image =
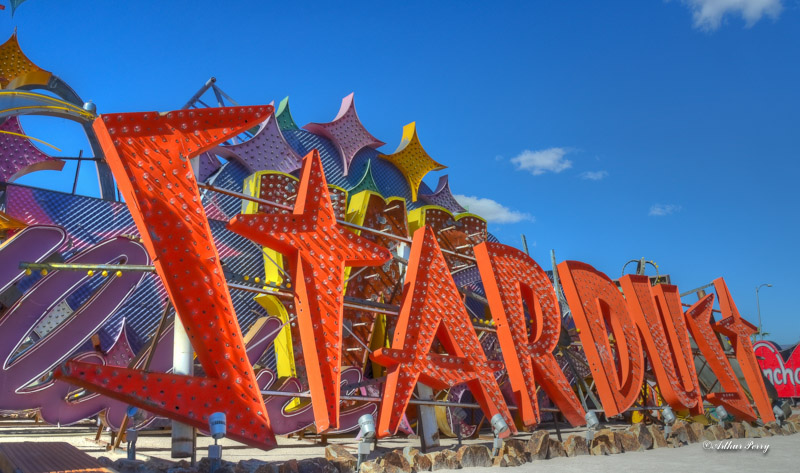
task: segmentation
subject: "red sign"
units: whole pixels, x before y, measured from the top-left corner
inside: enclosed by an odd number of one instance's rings
[[[759,341],[754,344],[754,350],[756,358],[763,373],[775,387],[779,397],[783,398],[796,397],[800,397],[800,349],[796,346],[786,361],[781,354],[779,348],[774,344],[768,341]]]

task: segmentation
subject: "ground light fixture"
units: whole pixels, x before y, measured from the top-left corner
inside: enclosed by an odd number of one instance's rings
[[[213,473],[221,466],[222,456],[222,446],[218,444],[218,441],[226,436],[226,415],[222,412],[215,412],[209,416],[208,420],[209,424],[209,428],[211,435],[214,440],[214,444],[209,446],[208,451],[208,457],[210,461],[209,473]]]
[[[586,436],[586,441],[590,445],[594,437],[595,432],[600,424],[598,417],[594,411],[588,411],[585,416],[586,423],[587,427]]]
[[[715,410],[716,416],[717,414],[718,422],[719,424],[723,424],[728,416],[727,412],[723,406],[717,406]]]
[[[135,428],[135,419],[138,412],[138,408],[134,406],[128,406],[126,410],[126,414],[129,419],[131,419],[131,427],[127,429],[126,433],[127,451],[127,459],[132,460],[136,460],[136,443],[138,439],[138,432]]]
[[[376,436],[375,422],[373,416],[370,414],[363,414],[358,420],[358,424],[360,428],[358,449],[357,456],[357,465],[356,472],[360,469],[361,464],[369,454],[371,450],[371,440]]]
[[[779,405],[777,403],[773,408],[773,412],[779,424],[782,424],[792,413],[792,409],[791,404],[788,400]]]
[[[787,400],[782,403],[781,408],[784,414],[784,418],[787,419],[793,414],[792,404],[791,402]]]
[[[507,431],[509,428],[503,417],[499,412],[492,417],[490,421],[494,435],[492,456],[497,456],[499,452],[502,445],[502,441],[499,436],[503,433]]]
[[[665,435],[669,435],[672,429],[672,425],[676,422],[677,419],[671,407],[667,406],[662,410],[662,419],[665,425]]]

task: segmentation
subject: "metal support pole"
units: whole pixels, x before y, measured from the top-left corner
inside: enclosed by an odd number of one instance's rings
[[[418,420],[419,430],[420,450],[424,453],[428,452],[431,448],[440,446],[440,439],[438,431],[435,408],[434,406],[420,404],[417,406],[418,410]],[[416,388],[420,400],[434,400],[433,388],[418,382]]]
[[[200,97],[216,82],[216,78],[212,77],[187,101],[181,109],[186,109],[191,108]]]
[[[757,310],[758,314],[758,334],[761,340],[763,340],[762,321],[760,311],[760,303],[759,294],[760,288],[764,287],[764,286],[768,287],[772,287],[772,285],[766,283],[756,287]]]
[[[174,324],[173,374],[188,375],[193,375],[193,349],[188,335],[182,322],[176,313]],[[176,421],[172,421],[171,444],[171,458],[190,458],[194,450],[193,442],[194,438],[193,427]]]
[[[80,150],[77,162],[76,170],[75,175],[72,191],[72,194],[75,196],[78,183],[78,180],[81,167],[82,158],[83,150]]]

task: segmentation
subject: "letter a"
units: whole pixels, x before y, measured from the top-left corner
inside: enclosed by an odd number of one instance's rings
[[[464,306],[432,229],[426,225],[414,233],[400,312],[391,349],[382,348],[371,354],[372,360],[389,368],[383,392],[383,400],[380,407],[377,430],[379,438],[395,434],[418,380],[435,389],[445,389],[465,382],[488,419],[500,413],[512,432],[515,426],[493,373],[502,369],[502,363],[488,361]],[[440,341],[447,354],[437,354],[430,351],[435,338]]]

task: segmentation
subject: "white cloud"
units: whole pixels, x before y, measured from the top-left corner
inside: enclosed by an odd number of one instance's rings
[[[534,217],[529,214],[512,210],[493,200],[486,198],[481,198],[473,196],[458,195],[454,195],[457,201],[470,212],[485,218],[487,222],[499,224],[508,223],[516,223],[522,221],[535,221]]]
[[[692,12],[695,27],[702,30],[711,31],[717,30],[728,15],[741,15],[745,22],[747,27],[751,27],[765,16],[776,20],[783,10],[782,0],[683,0],[684,4],[688,5]]]
[[[585,180],[589,180],[598,181],[603,179],[608,176],[608,172],[604,170],[598,171],[588,171],[581,173],[580,177]]]
[[[534,175],[541,175],[548,171],[558,173],[572,167],[572,162],[564,157],[569,151],[563,148],[551,148],[543,150],[535,151],[525,150],[515,157],[510,161],[517,166],[517,170],[526,170],[530,172]]]
[[[682,208],[681,206],[672,204],[653,204],[650,208],[649,212],[649,216],[664,216],[679,212]]]

